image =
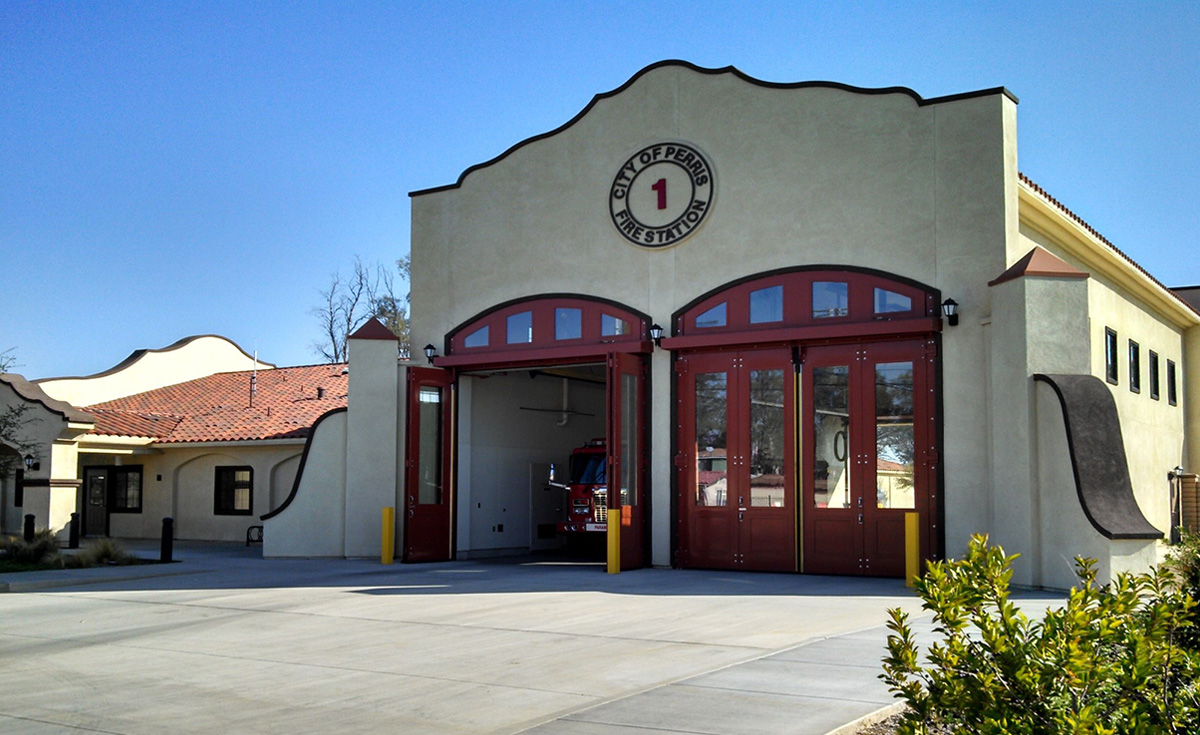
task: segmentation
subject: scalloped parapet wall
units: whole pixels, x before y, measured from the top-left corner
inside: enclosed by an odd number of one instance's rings
[[[42,390],[52,398],[83,407],[219,373],[251,370],[256,365],[254,358],[229,339],[216,335],[200,335],[183,339],[165,348],[137,350],[119,364],[108,370],[88,376],[51,378],[35,381]],[[256,363],[259,370],[272,369],[275,365],[260,361]]]

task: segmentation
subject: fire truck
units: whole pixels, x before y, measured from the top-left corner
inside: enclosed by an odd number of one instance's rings
[[[577,534],[607,532],[606,443],[604,439],[594,439],[573,451],[570,458],[568,484],[552,483],[557,487],[565,488],[567,493],[566,519],[557,524],[558,533],[570,536]]]

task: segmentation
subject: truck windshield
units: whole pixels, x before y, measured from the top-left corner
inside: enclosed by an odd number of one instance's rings
[[[604,454],[577,454],[572,456],[570,461],[571,477],[570,484],[602,485],[606,484],[606,463]]]

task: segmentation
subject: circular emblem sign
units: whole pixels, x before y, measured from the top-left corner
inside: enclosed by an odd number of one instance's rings
[[[675,244],[694,232],[704,220],[711,206],[713,191],[713,171],[706,157],[695,148],[681,143],[665,142],[646,147],[625,161],[615,177],[610,192],[610,212],[614,223],[622,235],[631,242],[640,246],[654,248]]]

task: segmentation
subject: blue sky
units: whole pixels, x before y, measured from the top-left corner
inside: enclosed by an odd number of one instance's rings
[[[462,170],[570,119],[596,94],[613,89],[652,62],[675,57],[708,67],[733,66],[768,81],[831,80],[864,87],[908,86],[926,98],[1004,85],[1018,96],[1019,168],[1169,285],[1200,284],[1200,151],[1195,130],[1200,110],[1200,3],[561,2],[427,3],[111,2],[33,3],[5,0],[0,5],[0,350],[14,347],[22,372],[31,377],[86,374],[109,368],[135,349],[163,347],[188,334],[221,333],[278,365],[318,363],[310,345],[320,336],[311,310],[334,270],[348,270],[355,256],[390,264],[409,250],[409,191],[452,183]]]

